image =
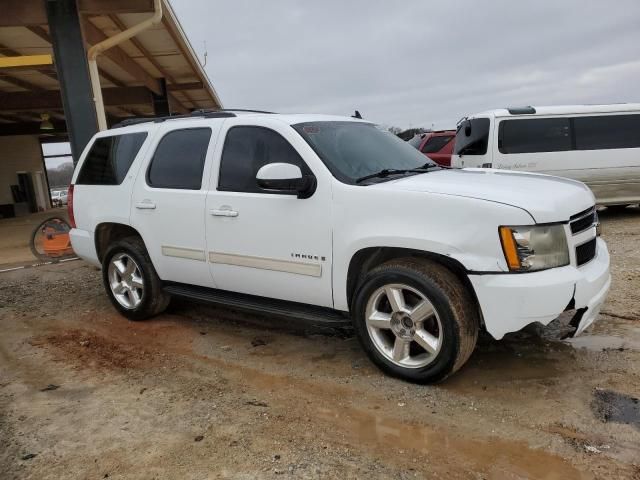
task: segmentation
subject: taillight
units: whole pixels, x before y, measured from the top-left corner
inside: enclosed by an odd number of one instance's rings
[[[73,204],[73,198],[74,186],[72,183],[69,187],[67,200],[68,204],[67,206],[68,210],[69,223],[71,227],[72,228],[76,228],[76,224],[74,215]]]

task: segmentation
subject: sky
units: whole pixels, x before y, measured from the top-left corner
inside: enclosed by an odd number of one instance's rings
[[[226,108],[254,108],[281,112],[322,113],[351,115],[357,108],[365,118],[387,126],[449,128],[464,115],[505,106],[640,102],[640,0],[621,0],[614,2],[584,0],[492,1],[458,0],[444,1],[406,0],[402,2],[375,0],[326,0],[313,2],[297,0],[169,0],[201,61],[206,50],[206,71]]]
[[[43,155],[45,156],[45,164],[47,169],[58,168],[61,164],[72,162],[70,146],[69,142],[62,142],[58,143],[46,143],[42,144]],[[49,156],[56,156],[54,157],[46,158]]]

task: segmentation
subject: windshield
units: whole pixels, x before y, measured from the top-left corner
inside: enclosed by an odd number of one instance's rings
[[[372,124],[360,122],[321,121],[323,122],[309,122],[293,125],[294,129],[301,135],[314,150],[337,179],[345,183],[355,184],[357,180],[385,169],[390,170],[408,170],[437,164],[432,162],[410,145],[393,134],[381,130]]]

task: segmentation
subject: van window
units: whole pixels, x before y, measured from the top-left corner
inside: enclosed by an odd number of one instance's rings
[[[292,164],[298,166],[304,175],[312,173],[301,157],[289,142],[278,133],[265,127],[249,126],[237,126],[230,129],[227,134],[221,159],[219,185],[217,190],[226,191],[261,193],[274,193],[270,191],[266,192],[258,186],[256,176],[259,169],[266,164],[280,162]]]
[[[193,128],[170,131],[160,140],[152,159],[147,174],[147,182],[149,186],[159,188],[199,190],[201,186],[205,160],[211,134],[211,128]]]
[[[576,149],[581,150],[636,148],[640,148],[640,114],[633,115],[615,115],[580,117],[575,117],[573,121],[576,145]]]
[[[567,151],[572,149],[572,142],[570,128],[570,118],[549,118],[506,120],[501,121],[499,125],[499,133],[498,148],[501,153],[505,154]]]
[[[146,132],[134,133],[97,138],[89,151],[75,184],[96,185],[118,185],[122,183],[131,165],[147,136]]]
[[[485,155],[487,152],[490,124],[489,118],[478,118],[464,121],[458,127],[455,139],[455,149],[454,153],[458,155]]]

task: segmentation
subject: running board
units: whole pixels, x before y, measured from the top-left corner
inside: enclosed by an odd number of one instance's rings
[[[281,300],[195,286],[171,283],[164,286],[164,290],[169,294],[201,302],[222,305],[262,314],[269,314],[325,324],[350,324],[350,319],[347,313],[328,308]]]

